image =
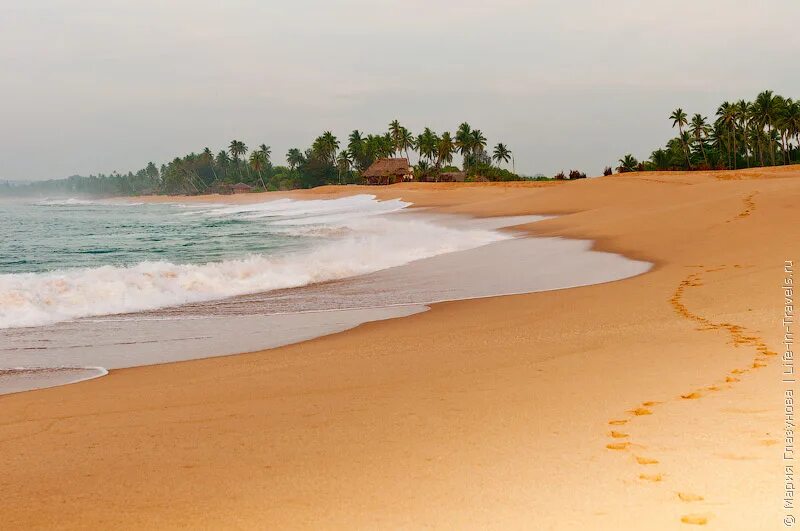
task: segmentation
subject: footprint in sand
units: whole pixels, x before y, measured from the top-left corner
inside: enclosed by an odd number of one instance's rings
[[[691,514],[681,517],[681,522],[685,524],[696,525],[706,525],[708,522],[710,516],[703,514]]]
[[[640,474],[638,478],[645,481],[656,482],[660,482],[664,479],[662,474]]]
[[[731,384],[741,381],[733,375],[739,375],[767,366],[767,356],[773,356],[777,354],[770,351],[761,338],[755,335],[747,334],[745,327],[731,323],[716,323],[689,310],[682,300],[685,292],[692,287],[703,286],[700,273],[693,273],[681,282],[669,301],[675,312],[682,317],[698,323],[697,331],[725,329],[730,335],[730,344],[736,347],[743,345],[755,347],[759,355],[755,357],[751,367],[744,369],[733,369],[725,378],[725,383]],[[679,396],[683,400],[696,400],[703,397],[702,392],[716,392],[733,387],[712,385]],[[711,517],[709,514],[692,513],[682,516],[680,520],[683,524],[696,525],[706,525]],[[654,414],[650,408],[661,403],[648,401],[627,412],[635,417]],[[703,496],[687,492],[677,492],[678,499],[685,503],[704,501]],[[641,481],[662,482],[664,477],[662,473],[644,474],[638,476]],[[616,442],[605,445],[610,450],[629,450],[631,442]],[[654,465],[660,462],[656,459],[639,456],[634,456],[638,465]],[[729,266],[707,266],[699,265],[690,267],[708,268],[706,274],[724,270]],[[745,201],[747,209],[738,217],[746,217],[754,208],[751,195]],[[716,454],[726,459],[746,460],[753,457],[727,454]],[[628,434],[611,430],[610,436],[616,439],[627,438]],[[607,423],[613,426],[626,425],[631,419],[625,420],[612,420]],[[771,438],[758,442],[763,445],[770,445],[778,442]],[[734,264],[733,268],[742,268],[740,264]]]

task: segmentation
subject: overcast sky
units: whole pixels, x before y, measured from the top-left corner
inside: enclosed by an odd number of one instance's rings
[[[720,100],[750,98],[765,88],[800,99],[799,0],[339,0],[123,0],[3,0],[0,23],[0,179],[38,179],[139,169],[151,160],[160,163],[207,146],[218,152],[234,137],[252,146],[264,143],[273,146],[273,162],[282,163],[288,147],[307,147],[320,132],[330,129],[343,140],[352,129],[381,133],[394,117],[415,132],[426,126],[453,131],[463,120],[484,131],[491,145],[502,140],[515,152],[517,170],[529,174],[578,168],[594,176],[628,151],[641,158],[672,136],[666,116],[677,106],[711,116]]]

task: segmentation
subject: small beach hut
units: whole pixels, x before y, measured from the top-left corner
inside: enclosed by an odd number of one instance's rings
[[[466,178],[466,173],[462,171],[460,172],[444,172],[439,175],[438,180],[440,182],[465,182]]]
[[[367,168],[362,175],[368,184],[373,185],[384,185],[413,180],[413,171],[407,158],[380,158]]]
[[[239,182],[241,183],[234,184],[231,188],[231,189],[234,194],[243,193],[247,193],[252,191],[253,187],[244,183]]]

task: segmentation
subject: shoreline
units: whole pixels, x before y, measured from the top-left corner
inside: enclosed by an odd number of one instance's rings
[[[60,369],[102,366],[106,371],[268,350],[348,330],[365,323],[412,315],[440,303],[559,290],[616,281],[645,273],[652,264],[630,260],[617,254],[590,251],[591,242],[558,238],[537,237],[514,227],[531,226],[547,218],[536,215],[479,219],[445,215],[412,213],[390,214],[445,227],[508,233],[511,238],[464,250],[444,253],[373,272],[300,286],[131,313],[88,317],[37,327],[0,331],[0,342],[8,341],[3,349],[7,362],[22,367],[38,367],[57,362]],[[26,389],[9,374],[6,383],[0,382],[0,395],[78,382],[65,379],[64,372],[41,372],[41,378],[30,380]],[[508,279],[503,281],[499,263],[505,262]],[[75,351],[71,345],[80,339],[83,348]],[[236,331],[234,340],[223,331]],[[114,336],[113,343],[103,339]]]
[[[652,182],[634,174],[551,187],[417,187],[406,185],[375,191],[379,198],[401,196],[444,212],[501,215],[572,213],[536,224],[534,234],[593,240],[593,248],[653,263],[649,273],[610,283],[562,290],[437,304],[430,311],[400,319],[365,324],[348,331],[265,352],[114,371],[107,377],[74,385],[0,398],[10,416],[0,428],[0,449],[17,455],[1,485],[19,487],[0,503],[10,523],[20,526],[61,522],[67,526],[144,527],[398,527],[526,527],[566,529],[617,529],[636,520],[649,529],[675,529],[702,522],[719,529],[753,529],[782,521],[780,507],[783,467],[776,450],[781,434],[780,364],[766,352],[778,349],[779,267],[799,242],[787,228],[797,223],[800,171],[749,171],[756,179],[726,179],[704,172],[669,175],[681,181]],[[68,487],[53,489],[67,476],[75,479]],[[745,204],[755,194],[754,211]]]

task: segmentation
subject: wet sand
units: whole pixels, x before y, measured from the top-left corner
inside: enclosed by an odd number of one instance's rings
[[[46,326],[0,330],[0,357],[6,366],[61,368],[57,371],[36,371],[37,378],[22,370],[0,379],[0,394],[67,383],[66,375],[72,372],[76,380],[84,378],[80,370],[66,371],[65,367],[99,367],[115,369],[233,354],[278,347],[346,330],[363,323],[405,316],[427,310],[431,303],[551,290],[614,281],[646,272],[652,264],[628,259],[616,254],[590,251],[590,241],[556,238],[526,237],[526,232],[504,229],[506,239],[464,251],[447,253],[364,275],[297,287],[135,313],[85,318]],[[478,219],[412,214],[414,218],[437,219],[439,224],[494,230],[539,221],[537,216],[496,217]]]
[[[265,352],[113,371],[106,377],[69,386],[1,397],[0,452],[9,457],[0,480],[4,524],[11,527],[118,528],[397,528],[678,529],[703,524],[709,529],[773,529],[783,525],[783,388],[781,372],[784,261],[799,259],[800,167],[734,172],[635,174],[552,185],[507,185],[407,184],[366,190],[383,198],[398,197],[441,211],[479,216],[562,214],[527,227],[538,234],[595,240],[595,248],[656,264],[649,273],[620,281],[565,290],[436,304],[426,313],[359,326],[353,330]],[[301,193],[305,198],[364,192],[365,188],[331,187]]]

